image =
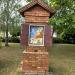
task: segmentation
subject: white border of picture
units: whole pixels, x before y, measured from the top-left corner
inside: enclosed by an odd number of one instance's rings
[[[45,25],[35,25],[37,24],[33,25],[35,24],[30,24],[29,26],[29,30],[28,41],[28,45],[31,46],[44,46],[44,35],[45,29]],[[34,45],[29,43],[30,37],[30,28],[31,26],[35,26],[44,27],[43,38],[43,44],[41,45]]]

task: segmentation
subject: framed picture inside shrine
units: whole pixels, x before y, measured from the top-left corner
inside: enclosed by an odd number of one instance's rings
[[[30,25],[29,28],[29,46],[44,46],[44,32],[45,26],[43,25]]]

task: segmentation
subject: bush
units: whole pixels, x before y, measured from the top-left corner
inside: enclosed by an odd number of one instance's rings
[[[75,34],[65,33],[63,33],[61,37],[64,41],[65,43],[74,44],[75,44]]]
[[[64,43],[64,40],[63,40],[59,38],[53,38],[53,43]]]
[[[72,27],[67,28],[64,32],[61,33],[60,38],[62,38],[66,43],[75,44],[75,28],[71,26]]]
[[[71,39],[65,38],[66,39],[57,38],[53,38],[53,43],[58,43],[69,44],[75,44],[75,39]]]
[[[17,43],[21,42],[20,41],[19,37],[11,37],[9,40],[9,42]]]
[[[9,39],[9,42],[15,43],[19,43],[20,42],[20,38],[16,36],[12,37],[7,38]],[[5,42],[5,38],[2,38],[2,42]]]

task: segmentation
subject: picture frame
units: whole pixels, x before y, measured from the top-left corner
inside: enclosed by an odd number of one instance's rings
[[[35,25],[31,24],[30,26],[29,24],[29,42],[28,40],[29,46],[44,46],[44,37],[45,25]]]

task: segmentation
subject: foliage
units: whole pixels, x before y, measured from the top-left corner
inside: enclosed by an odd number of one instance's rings
[[[58,31],[58,33],[61,37],[61,39],[62,39],[67,43],[75,43],[75,12],[74,14],[75,10],[75,1],[73,0],[68,0],[70,1],[66,0],[63,1],[59,0],[61,1],[59,5],[60,5],[60,7],[57,11],[54,17],[55,18],[50,19],[50,21],[52,24],[53,26],[54,24],[54,29],[57,33]]]
[[[11,36],[9,42],[18,43],[20,43],[20,38],[16,36],[12,37]]]
[[[12,37],[8,37],[9,40],[7,41],[10,43],[20,43],[20,37],[18,36],[14,36]],[[2,38],[2,42],[5,42],[5,38]]]
[[[75,25],[75,0],[44,0],[44,2],[45,2],[51,7],[54,9],[55,9],[56,12],[54,16],[51,18],[49,20],[50,25],[53,25],[54,27],[54,31],[55,31],[60,35],[62,33],[68,33],[64,31],[67,31],[70,27],[74,26],[73,27],[74,29]],[[32,0],[27,0],[28,2]],[[74,35],[72,33],[72,32],[70,34]],[[69,27],[69,28],[68,29],[68,27]],[[72,29],[73,28],[71,28],[71,29]],[[67,37],[66,36],[66,38],[67,38]],[[75,37],[74,36],[74,38],[75,38]]]
[[[61,44],[66,42],[62,39],[60,38],[53,38],[53,43],[61,43]]]
[[[2,29],[0,30],[5,31],[6,35],[5,41],[5,45],[8,46],[8,31],[9,31],[14,28],[12,27],[16,25],[17,28],[17,24],[18,25],[22,22],[20,20],[21,18],[17,11],[18,8],[20,8],[20,4],[17,3],[20,1],[16,0],[0,0],[0,22]],[[3,28],[3,26],[4,26],[4,27]]]
[[[11,29],[10,33],[12,36],[12,37],[16,36],[20,36],[21,27],[19,26],[15,26]]]
[[[75,27],[75,12],[74,14],[75,10],[75,1],[73,0],[42,0],[45,2],[56,11],[55,15],[51,18],[49,20],[50,25],[53,25],[54,27],[54,31],[55,31],[62,37],[60,38],[66,39],[64,38],[68,39],[68,36],[71,38],[72,38],[72,35],[74,39],[75,38],[75,34],[72,33],[72,29],[73,31]],[[22,19],[20,15],[18,14],[17,9],[18,9],[22,6],[18,3],[20,3],[20,0],[0,0],[0,31],[2,31],[6,32],[6,44],[7,44],[9,39],[8,38],[8,30],[12,35],[13,36],[17,36],[15,35],[20,34],[20,30],[21,20]],[[72,28],[70,29],[71,31],[69,36],[68,33],[70,32],[68,32],[69,28]],[[28,2],[33,1],[31,0],[24,0]]]
[[[59,33],[63,32],[65,28],[66,30],[68,26],[70,26],[74,25],[75,21],[74,17],[75,19],[75,12],[74,14],[75,8],[75,4],[74,6],[75,2],[74,0],[67,0],[61,1],[63,0],[56,0],[58,1],[54,1],[57,6],[54,8],[56,8],[56,12],[53,18],[51,20],[50,18],[50,23],[51,21],[52,25],[54,25],[54,30],[55,30]],[[52,0],[52,1],[53,1],[54,0]]]
[[[72,27],[68,27],[61,36],[62,38],[63,39],[69,43],[75,43],[75,28]]]

